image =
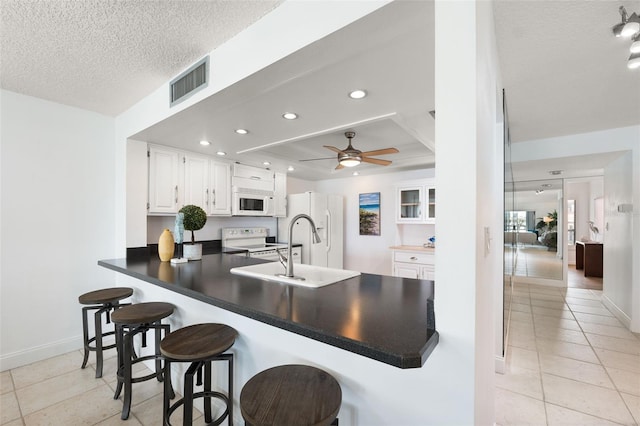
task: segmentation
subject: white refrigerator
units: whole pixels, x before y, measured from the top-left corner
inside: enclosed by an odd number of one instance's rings
[[[302,244],[302,263],[342,269],[343,265],[343,199],[341,195],[307,192],[299,194],[291,194],[287,196],[287,217],[278,219],[278,242],[288,242],[289,225],[292,218],[299,214],[307,214],[313,219],[322,241],[318,244],[313,243],[311,230],[309,222],[304,219],[298,219],[293,227],[292,243]]]

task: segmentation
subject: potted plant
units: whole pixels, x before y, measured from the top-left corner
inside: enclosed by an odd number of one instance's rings
[[[191,232],[191,244],[184,244],[184,257],[190,260],[200,260],[202,256],[202,244],[195,244],[195,238],[194,231],[202,229],[207,221],[207,216],[203,209],[194,205],[186,205],[179,210],[180,213],[183,213],[184,217],[183,221],[184,229]]]

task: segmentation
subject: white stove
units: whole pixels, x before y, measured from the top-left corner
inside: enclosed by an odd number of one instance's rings
[[[269,260],[278,261],[278,256],[276,250],[280,250],[283,255],[287,256],[287,244],[267,243],[265,239],[269,236],[267,228],[222,228],[222,247],[228,249],[236,249],[246,251],[248,257],[254,257]]]

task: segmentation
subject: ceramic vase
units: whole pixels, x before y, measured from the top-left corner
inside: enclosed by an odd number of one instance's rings
[[[161,261],[165,262],[170,260],[173,256],[174,252],[174,239],[172,234],[168,229],[164,229],[159,239],[158,246],[158,253]]]

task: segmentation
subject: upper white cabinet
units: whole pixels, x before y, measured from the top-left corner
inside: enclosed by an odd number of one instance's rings
[[[424,180],[426,181],[413,182],[397,187],[396,208],[396,223],[408,223],[431,224],[435,223],[435,215],[436,199],[435,186],[432,180]]]
[[[286,173],[276,172],[274,176],[274,194],[275,210],[274,217],[287,217],[287,201],[286,197],[287,193],[287,177]]]
[[[153,214],[175,214],[185,205],[191,204],[199,206],[209,215],[231,215],[231,169],[230,164],[213,160],[206,156],[183,152],[164,147],[149,145],[149,200],[148,213]]]
[[[208,213],[212,215],[231,215],[231,171],[230,164],[211,160],[210,163],[210,173],[211,171],[210,187],[208,195],[209,197],[209,204]]]
[[[148,207],[149,213],[176,213],[181,206],[181,199],[182,195],[181,188],[183,184],[180,179],[182,170],[183,172],[180,152],[168,148],[160,147],[150,146],[148,151],[149,163],[149,202]]]
[[[209,213],[209,205],[208,194],[210,181],[209,176],[209,169],[210,161],[208,157],[194,155],[192,154],[184,154],[183,160],[184,168],[184,198],[183,205],[195,205],[201,207],[205,212]]]

